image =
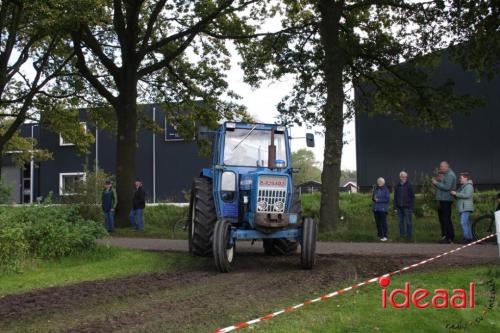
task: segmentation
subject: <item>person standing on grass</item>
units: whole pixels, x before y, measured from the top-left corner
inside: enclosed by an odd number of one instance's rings
[[[105,187],[102,193],[101,203],[102,205],[102,209],[104,213],[105,223],[106,228],[109,233],[112,233],[114,230],[114,214],[116,207],[118,203],[117,194],[113,187],[111,181],[107,180],[105,183]]]
[[[384,242],[388,240],[387,235],[387,213],[388,215],[390,197],[389,190],[385,185],[385,180],[381,177],[377,179],[377,186],[374,188],[372,196],[374,216],[377,228],[377,233],[380,241]]]
[[[459,215],[464,237],[462,243],[466,244],[472,242],[473,240],[472,232],[470,223],[469,218],[474,209],[473,203],[473,199],[474,189],[472,180],[470,179],[470,175],[466,172],[464,172],[459,174],[459,180],[460,186],[457,191],[450,191],[451,195],[455,196],[457,200],[456,204]]]
[[[394,208],[396,211],[399,220],[400,232],[400,237],[405,238],[408,240],[411,240],[412,234],[412,214],[415,201],[415,194],[412,186],[408,180],[408,174],[402,170],[399,175],[400,181],[395,187],[394,198]]]
[[[438,173],[439,171],[439,176],[431,180],[436,189],[436,199],[438,203],[438,214],[441,230],[441,238],[440,243],[452,243],[454,239],[454,230],[451,213],[453,198],[450,192],[456,189],[456,175],[450,167],[449,163],[445,161],[440,163]]]
[[[134,181],[134,186],[133,207],[129,215],[130,222],[133,228],[138,231],[144,231],[144,220],[145,198],[145,192],[143,188],[141,180],[138,179]]]

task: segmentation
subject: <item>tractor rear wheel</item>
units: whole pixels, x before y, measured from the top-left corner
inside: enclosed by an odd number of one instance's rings
[[[264,239],[263,242],[264,251],[265,255],[291,255],[295,253],[298,247],[298,242],[294,241],[284,238],[279,238],[277,239]],[[297,214],[300,219],[302,214],[301,202],[299,197],[295,195],[294,198],[291,209],[291,212]]]
[[[317,227],[312,218],[305,218],[302,229],[301,257],[301,262],[302,268],[307,269],[312,269],[315,262],[316,237],[316,231]]]
[[[195,256],[210,256],[212,253],[212,240],[214,228],[217,218],[212,192],[212,180],[205,178],[194,178],[192,186],[189,213],[189,223],[188,228],[189,236],[189,252]]]
[[[229,221],[225,220],[220,220],[216,222],[214,233],[213,246],[213,254],[215,262],[216,267],[219,272],[225,273],[230,271],[231,266],[235,253],[235,245],[229,245],[231,230],[231,225]]]

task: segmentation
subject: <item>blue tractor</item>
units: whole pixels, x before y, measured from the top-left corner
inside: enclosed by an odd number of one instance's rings
[[[292,178],[293,173],[290,144],[291,139],[285,126],[273,124],[259,124],[235,122],[225,122],[217,131],[211,132],[213,141],[212,164],[209,168],[204,168],[199,177],[194,179],[191,191],[188,228],[190,254],[197,256],[213,256],[219,272],[229,272],[235,256],[236,244],[238,240],[262,240],[265,253],[269,255],[281,254],[286,255],[296,252],[299,243],[301,247],[301,264],[304,269],[311,269],[315,263],[316,226],[312,218],[306,218],[302,216],[300,201],[294,193]],[[306,134],[307,147],[314,147],[314,135]]]

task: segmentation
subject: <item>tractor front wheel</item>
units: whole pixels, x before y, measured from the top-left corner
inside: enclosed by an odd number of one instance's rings
[[[312,269],[315,262],[316,237],[316,231],[317,227],[312,218],[305,218],[303,224],[301,250],[301,264],[303,269]]]
[[[214,231],[213,248],[213,254],[216,266],[218,271],[223,273],[230,272],[231,264],[234,258],[235,252],[235,244],[230,245],[231,226],[230,222],[224,220],[220,220],[216,222]]]
[[[212,180],[205,178],[195,178],[192,185],[191,196],[189,211],[189,224],[188,228],[189,246],[189,251],[192,255],[201,256],[210,256],[212,253],[212,238],[214,227],[217,217],[212,192]]]

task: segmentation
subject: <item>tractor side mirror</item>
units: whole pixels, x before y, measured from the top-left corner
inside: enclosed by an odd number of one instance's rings
[[[314,134],[310,133],[306,133],[306,145],[311,148],[315,147],[315,139]]]
[[[214,131],[209,130],[207,126],[199,126],[198,128],[198,132],[197,139],[200,141],[212,141],[215,137],[216,132]]]

